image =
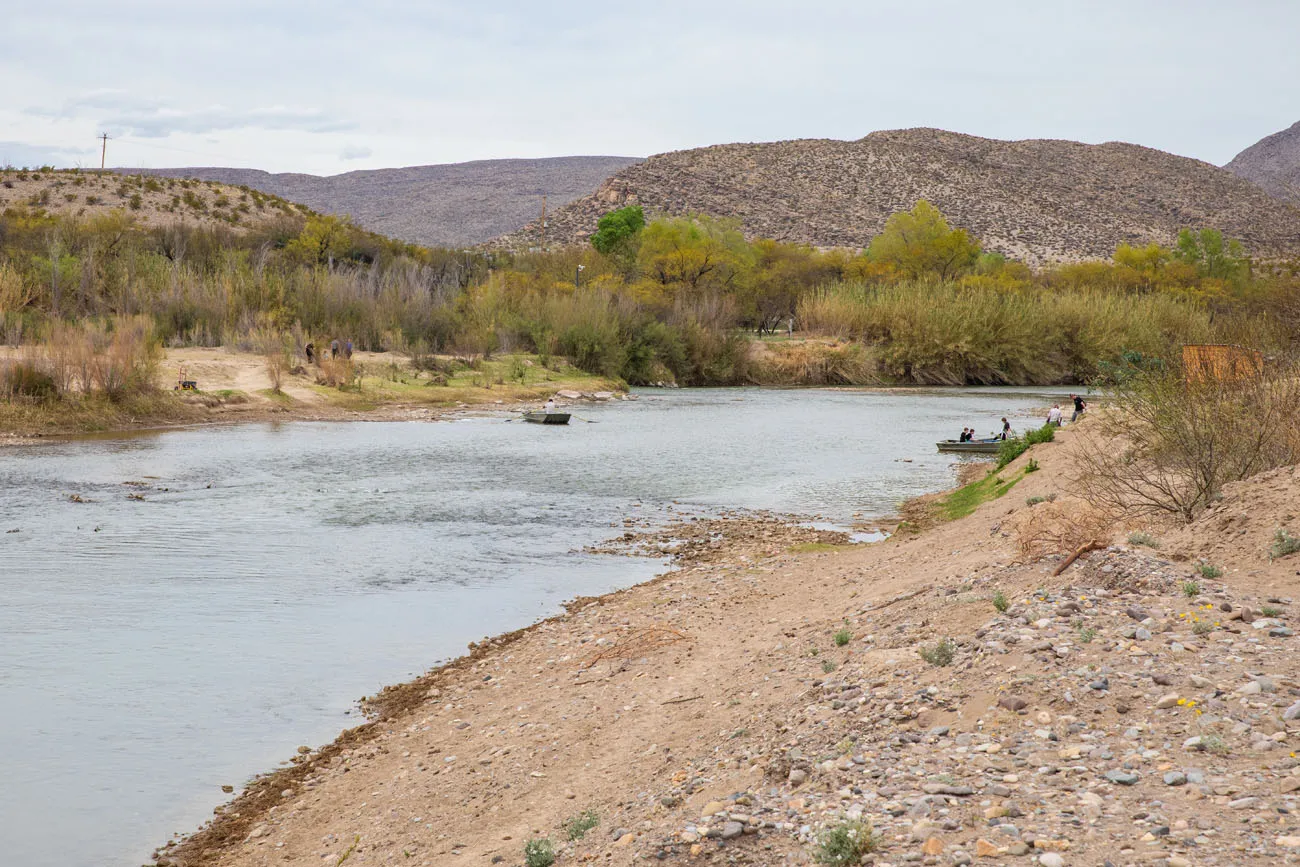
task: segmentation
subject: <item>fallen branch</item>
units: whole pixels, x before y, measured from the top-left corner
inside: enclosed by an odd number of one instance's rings
[[[696,696],[683,697],[666,700],[660,703],[661,705],[676,704],[688,702],[702,698],[702,695],[694,695]]]
[[[882,610],[900,602],[908,600],[920,595],[933,588],[929,584],[917,590],[897,597],[878,606],[866,609],[869,613]]]
[[[622,635],[611,645],[589,657],[580,667],[584,669],[590,669],[600,662],[617,660],[626,662],[643,657],[654,651],[676,643],[688,640],[688,636],[679,630],[658,626],[652,626],[632,630]]]
[[[1080,547],[1075,551],[1059,566],[1052,573],[1053,577],[1059,576],[1081,556],[1086,553],[1105,548],[1106,544],[1094,540]]]

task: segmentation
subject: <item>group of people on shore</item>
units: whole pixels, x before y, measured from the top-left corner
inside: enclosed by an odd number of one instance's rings
[[[1071,419],[1071,423],[1075,422],[1085,413],[1087,406],[1086,401],[1079,395],[1071,393],[1070,398],[1074,407]],[[1060,403],[1057,403],[1049,410],[1046,424],[1059,427],[1063,424],[1063,414]]]
[[[1084,414],[1087,408],[1087,403],[1079,394],[1070,394],[1069,398],[1073,405],[1073,411],[1070,421],[1075,422]],[[1053,405],[1048,412],[1046,424],[1059,427],[1063,424],[1063,413],[1060,403]],[[990,442],[997,440],[1007,440],[1011,435],[1011,426],[1007,418],[1003,416],[1001,432],[993,434],[981,441]],[[963,428],[958,441],[963,443],[976,441],[977,435],[974,428]]]
[[[337,338],[331,342],[328,350],[318,353],[314,343],[307,343],[305,347],[305,354],[309,364],[318,364],[322,358],[328,358],[335,359],[341,357],[351,359],[353,352],[353,344],[351,340],[346,340],[341,343]]]

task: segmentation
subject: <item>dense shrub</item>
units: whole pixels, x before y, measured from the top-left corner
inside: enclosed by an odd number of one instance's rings
[[[14,360],[0,364],[0,392],[6,399],[25,398],[41,400],[58,397],[58,388],[52,376],[32,361]]]

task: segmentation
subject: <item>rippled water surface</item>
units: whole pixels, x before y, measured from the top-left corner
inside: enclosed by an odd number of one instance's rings
[[[140,865],[171,832],[194,829],[224,797],[219,788],[271,767],[301,744],[320,744],[355,722],[354,700],[459,653],[469,641],[520,626],[557,610],[562,600],[635,583],[662,568],[657,562],[580,554],[580,547],[619,534],[625,515],[670,516],[670,508],[748,507],[800,513],[848,524],[854,514],[885,515],[903,498],[949,485],[955,458],[936,454],[933,443],[971,425],[990,432],[1002,414],[1024,427],[1028,410],[1046,403],[1042,394],[1013,390],[888,393],[741,389],[644,393],[639,401],[579,409],[591,421],[557,429],[485,417],[446,422],[252,425],[0,449],[0,532],[0,559],[0,738],[5,754],[0,789],[0,833],[7,863],[37,867]]]

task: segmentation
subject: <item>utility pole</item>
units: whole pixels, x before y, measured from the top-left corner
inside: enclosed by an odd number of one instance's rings
[[[547,194],[543,193],[543,198],[541,218],[541,247],[544,252],[546,245],[547,215]]]
[[[109,137],[107,133],[101,133],[102,146],[101,151],[101,170],[105,170],[106,150],[106,144]]]

